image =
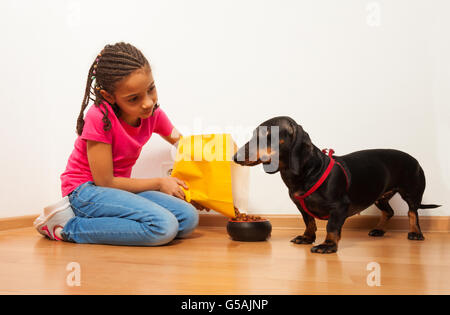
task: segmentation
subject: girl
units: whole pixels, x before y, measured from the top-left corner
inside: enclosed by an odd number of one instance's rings
[[[159,107],[155,84],[149,63],[140,51],[130,44],[118,43],[114,45],[106,45],[93,63],[89,71],[85,93],[77,123],[77,139],[65,171],[61,176],[63,200],[57,204],[46,208],[41,216],[36,220],[35,225],[40,233],[52,239],[81,243],[89,243],[121,245],[153,246],[167,244],[176,237],[181,238],[190,234],[198,224],[198,213],[192,205],[184,201],[184,194],[180,186],[189,189],[184,182],[174,177],[141,179],[130,178],[132,168],[140,154],[142,146],[148,141],[153,133],[157,133],[170,143],[175,144],[181,135],[173,126],[163,110]],[[90,99],[95,103],[83,116]]]

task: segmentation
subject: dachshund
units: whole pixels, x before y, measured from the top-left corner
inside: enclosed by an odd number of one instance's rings
[[[421,204],[425,186],[424,172],[416,159],[406,153],[391,149],[381,149],[363,150],[340,156],[334,156],[332,151],[327,155],[312,143],[307,132],[290,117],[280,116],[268,120],[258,126],[254,132],[252,139],[238,150],[233,157],[233,162],[246,166],[254,166],[262,163],[265,171],[270,174],[280,172],[282,180],[288,188],[290,197],[301,213],[306,227],[305,233],[290,241],[296,244],[314,244],[316,237],[316,227],[315,218],[327,220],[327,236],[323,243],[311,248],[312,253],[332,253],[337,252],[342,226],[347,218],[364,210],[374,203],[383,213],[377,226],[369,232],[369,236],[380,237],[386,233],[385,225],[395,213],[388,202],[397,192],[405,200],[409,207],[408,215],[410,224],[408,236],[408,240],[425,240],[419,225],[418,209],[436,208],[440,205],[425,205]]]

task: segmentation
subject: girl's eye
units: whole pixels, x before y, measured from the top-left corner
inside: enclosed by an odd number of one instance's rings
[[[133,98],[129,100],[129,102],[133,102],[137,101],[138,97],[133,97]]]
[[[153,86],[149,88],[148,93],[152,92],[155,88],[155,86]]]

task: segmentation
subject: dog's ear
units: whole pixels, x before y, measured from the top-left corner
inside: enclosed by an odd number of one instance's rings
[[[297,175],[301,174],[300,173],[300,167],[301,163],[300,158],[301,154],[300,154],[304,140],[305,136],[305,133],[303,129],[300,125],[296,124],[292,127],[294,127],[293,136],[293,142],[291,146],[290,152],[289,167],[291,171],[292,172]]]

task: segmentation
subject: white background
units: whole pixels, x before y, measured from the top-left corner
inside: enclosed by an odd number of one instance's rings
[[[365,148],[394,148],[406,151],[418,159],[425,171],[427,182],[423,203],[444,204],[438,209],[421,211],[421,215],[450,215],[449,201],[450,171],[449,163],[450,97],[450,2],[446,0],[396,0],[382,1],[342,0],[275,1],[251,0],[72,1],[53,0],[37,1],[1,0],[0,5],[0,105],[2,115],[0,144],[2,176],[0,184],[0,217],[39,214],[41,208],[60,199],[60,175],[64,170],[76,137],[75,129],[89,67],[104,45],[121,41],[129,42],[141,49],[151,63],[162,107],[182,134],[231,131],[239,146],[246,142],[248,133],[261,122],[278,115],[289,115],[302,125],[318,148],[332,147],[340,155]],[[249,213],[298,214],[279,175],[267,175],[258,166],[250,171]],[[160,177],[165,163],[170,162],[170,146],[155,134],[145,147],[133,173],[135,177]],[[406,215],[406,206],[397,195],[391,203],[399,215]],[[364,213],[377,212],[373,207]]]

